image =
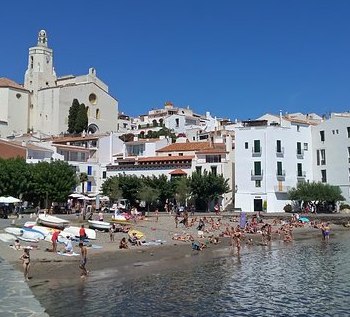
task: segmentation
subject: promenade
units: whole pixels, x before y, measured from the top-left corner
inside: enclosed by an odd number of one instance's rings
[[[48,316],[45,312],[45,310],[34,296],[31,291],[28,285],[25,281],[22,273],[14,269],[12,265],[11,265],[1,258],[0,259],[0,286],[1,284],[0,293],[0,317],[41,317]]]

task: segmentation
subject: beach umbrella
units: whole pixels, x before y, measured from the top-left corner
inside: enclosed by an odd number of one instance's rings
[[[84,197],[84,195],[75,193],[71,194],[70,193],[69,197],[74,198],[79,198]]]
[[[137,238],[140,239],[142,239],[144,236],[144,234],[140,231],[133,229],[131,230],[129,230],[128,233],[129,237],[132,237],[135,232]]]
[[[11,196],[5,197],[6,196],[1,196],[0,199],[0,203],[8,203],[6,204],[12,203],[16,203],[21,202],[21,200]]]

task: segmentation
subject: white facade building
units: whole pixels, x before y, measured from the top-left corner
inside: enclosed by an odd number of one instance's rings
[[[29,98],[30,98],[29,91],[24,88],[18,84],[6,78],[0,78],[0,137],[4,137],[25,134],[23,133],[27,133],[28,120],[28,116]]]
[[[342,194],[348,203],[350,202],[350,113],[332,113],[331,117],[312,129],[312,137],[314,161],[313,169],[314,179],[315,181],[329,184],[339,186],[342,191]]]
[[[287,193],[290,188],[296,186],[298,182],[313,180],[311,137],[311,129],[310,124],[304,121],[294,121],[287,118],[279,118],[275,116],[267,115],[258,120],[243,122],[243,127],[236,127],[235,133],[235,207],[246,212],[260,211],[275,212],[281,212],[286,204],[289,203]]]
[[[40,132],[50,136],[68,132],[68,114],[74,98],[87,107],[89,131],[93,133],[97,132],[102,133],[115,131],[117,126],[118,102],[108,93],[108,86],[99,79],[94,68],[90,68],[88,75],[57,77],[53,65],[53,50],[48,47],[47,33],[43,30],[39,32],[37,46],[29,48],[28,67],[25,73],[23,86],[10,81],[0,80],[0,133],[4,137],[14,134],[25,133],[29,130],[33,132]]]

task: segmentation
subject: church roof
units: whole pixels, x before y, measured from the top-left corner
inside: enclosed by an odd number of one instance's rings
[[[0,80],[0,87],[13,88],[24,90],[27,90],[24,87],[17,83],[16,82],[4,77],[1,77]]]

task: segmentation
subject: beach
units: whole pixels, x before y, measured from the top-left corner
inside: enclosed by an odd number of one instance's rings
[[[87,243],[88,259],[87,268],[91,273],[89,278],[104,278],[110,274],[117,275],[124,279],[131,278],[157,271],[174,269],[187,261],[192,261],[192,254],[197,253],[196,262],[206,261],[215,255],[218,250],[228,250],[230,246],[230,238],[220,236],[218,244],[207,243],[208,247],[201,251],[193,251],[191,247],[192,241],[185,241],[173,240],[174,236],[191,236],[196,240],[205,243],[209,235],[219,236],[225,226],[238,226],[239,215],[220,215],[206,214],[205,217],[211,217],[215,220],[220,219],[222,224],[220,228],[209,233],[204,233],[204,237],[198,238],[197,222],[187,228],[180,224],[175,228],[174,215],[160,214],[158,222],[153,215],[131,224],[131,227],[144,233],[146,241],[162,241],[160,245],[152,246],[129,246],[129,249],[119,250],[119,243],[122,237],[128,237],[126,233],[118,232],[114,234],[114,242],[110,242],[110,237],[108,232],[97,231],[97,239]],[[80,256],[64,256],[45,251],[52,246],[44,240],[37,244],[21,242],[23,247],[27,245],[32,245],[31,256],[31,264],[29,285],[33,288],[37,285],[42,285],[46,283],[52,283],[65,285],[71,283],[77,283],[81,280],[79,266]],[[0,242],[1,256],[18,270],[22,271],[22,265],[19,259],[22,252],[12,249],[8,243]],[[313,228],[307,225],[293,229],[293,240],[314,238],[321,239],[321,233],[319,229]],[[332,235],[337,232],[350,230],[342,225],[348,221],[347,215],[339,217],[333,217],[332,230]],[[75,215],[60,215],[69,220],[71,225],[79,226],[84,223],[88,228],[88,223]],[[246,240],[250,238],[257,247],[261,244],[261,234],[245,234],[245,239],[241,240],[243,248]],[[276,217],[289,219],[292,215],[282,215],[265,217],[265,223],[271,223]],[[274,232],[278,225],[273,226],[272,242],[282,239]],[[74,252],[79,254],[80,250],[77,241],[74,245]],[[25,219],[15,220],[16,225],[23,224],[25,220],[33,220]],[[112,214],[105,214],[105,221],[109,221]],[[58,251],[64,250],[64,245],[58,244]],[[197,221],[204,215],[195,215]],[[323,217],[315,215],[316,219]]]

